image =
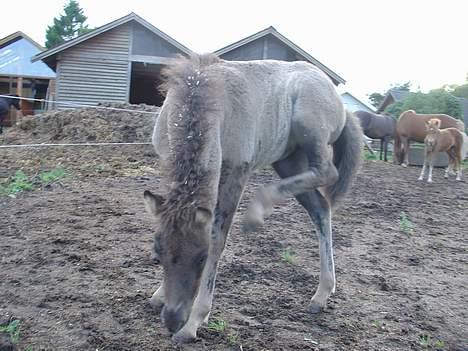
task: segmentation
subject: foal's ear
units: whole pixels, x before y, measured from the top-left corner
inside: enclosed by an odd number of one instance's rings
[[[157,215],[159,212],[160,208],[164,201],[163,197],[159,195],[151,193],[151,192],[147,190],[143,193],[144,197],[145,207],[148,213],[152,215]]]
[[[213,216],[211,211],[210,210],[203,207],[197,207],[195,214],[195,224],[196,224],[203,227],[210,223],[210,220],[211,222]]]

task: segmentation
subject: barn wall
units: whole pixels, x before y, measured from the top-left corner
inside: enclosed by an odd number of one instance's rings
[[[130,24],[125,24],[88,40],[62,52],[58,58],[57,75],[57,101],[81,104],[95,104],[102,101],[123,102],[128,102],[128,89],[130,72],[129,67]],[[58,106],[63,109],[66,106]]]
[[[256,40],[240,47],[230,51],[220,56],[224,59],[227,60],[245,61],[246,60],[257,60],[263,58],[264,44],[264,38]]]
[[[163,57],[173,57],[177,54],[181,54],[182,52],[167,41],[159,37],[141,25],[137,23],[133,23],[132,34],[132,45],[131,54],[136,55],[154,56]]]
[[[294,51],[290,49],[282,42],[272,35],[267,35],[247,44],[232,50],[220,56],[224,59],[229,60],[249,60],[272,59],[287,61],[295,61],[299,59]]]

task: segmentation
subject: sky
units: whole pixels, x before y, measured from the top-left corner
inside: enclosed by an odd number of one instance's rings
[[[168,0],[164,1],[136,0],[123,1],[113,0],[77,0],[88,18],[87,23],[90,27],[97,27],[134,12],[193,51],[201,53],[214,51],[273,25],[283,35],[345,79],[348,83],[338,89],[349,92],[366,102],[368,94],[375,92],[384,93],[390,86],[410,81],[414,90],[428,91],[446,84],[464,84],[468,75],[468,1],[464,0],[354,0],[291,0],[287,1],[239,0],[226,1],[218,0]],[[0,38],[21,30],[38,42],[44,45],[46,27],[61,13],[67,0],[15,0],[16,11],[12,11],[0,21]]]

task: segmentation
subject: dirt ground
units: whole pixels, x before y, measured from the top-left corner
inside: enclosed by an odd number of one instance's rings
[[[278,207],[258,234],[246,234],[240,230],[240,220],[253,191],[260,185],[277,179],[270,170],[261,171],[252,178],[236,217],[220,267],[211,319],[227,322],[224,332],[202,327],[196,343],[181,347],[174,346],[160,320],[158,313],[146,302],[161,279],[161,268],[150,260],[153,221],[144,210],[141,193],[146,189],[158,189],[158,165],[150,146],[93,148],[17,149],[0,150],[0,177],[8,177],[21,167],[28,174],[60,165],[70,171],[70,176],[60,183],[43,189],[21,194],[15,198],[0,197],[0,249],[2,257],[0,275],[0,325],[17,318],[21,323],[18,350],[358,350],[468,350],[467,249],[468,186],[466,181],[445,180],[440,169],[435,171],[433,184],[417,182],[418,168],[403,168],[381,162],[365,162],[352,191],[343,205],[335,214],[333,223],[337,289],[324,313],[312,316],[305,311],[318,283],[319,264],[317,240],[304,210],[292,199]],[[7,337],[0,338],[0,349],[8,350]],[[400,218],[403,212],[408,218],[406,230]]]

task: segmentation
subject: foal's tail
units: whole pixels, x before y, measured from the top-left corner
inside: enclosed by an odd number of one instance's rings
[[[361,149],[363,134],[359,121],[351,112],[347,111],[346,114],[346,122],[341,134],[337,140],[333,145],[334,159],[334,163],[338,171],[339,176],[337,182],[331,186],[326,188],[326,194],[333,208],[341,199],[342,199],[349,189],[358,170],[362,158]]]

